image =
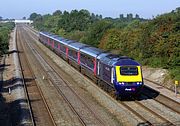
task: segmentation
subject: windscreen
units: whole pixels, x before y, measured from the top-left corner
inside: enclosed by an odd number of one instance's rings
[[[138,68],[135,66],[123,66],[121,67],[120,68],[120,74],[123,75],[138,75]]]

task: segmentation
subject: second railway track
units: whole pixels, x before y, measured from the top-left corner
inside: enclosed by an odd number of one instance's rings
[[[17,45],[18,47],[20,60],[21,66],[23,70],[23,74],[25,83],[25,87],[27,92],[27,94],[29,98],[29,102],[31,107],[33,122],[34,122],[34,126],[46,126],[44,125],[52,126],[56,126],[55,122],[50,111],[45,99],[40,88],[38,86],[35,80],[35,77],[32,70],[27,57],[27,54],[26,54],[28,50],[24,45],[25,41],[21,33],[20,34],[21,30],[19,29],[17,29]]]
[[[39,61],[41,65],[42,65],[46,72],[49,77],[49,78],[51,82],[56,88],[59,93],[64,100],[69,106],[74,113],[78,118],[82,125],[106,125],[97,115],[95,111],[91,110],[91,109],[87,103],[73,90],[71,86],[68,85],[71,85],[66,82],[68,81],[64,81],[60,74],[57,73],[56,70],[51,67],[49,63],[44,60],[43,57],[41,57],[38,51],[30,44],[27,45],[31,48],[31,49],[33,53]]]

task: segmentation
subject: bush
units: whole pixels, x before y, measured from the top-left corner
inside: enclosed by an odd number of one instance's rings
[[[180,70],[180,66],[176,66],[178,67],[175,67],[171,69],[170,68],[170,73],[171,77],[175,80],[180,80],[180,73],[179,75]]]
[[[10,35],[9,37],[10,32],[13,28],[15,26],[14,23],[4,23],[6,24],[2,23],[4,24],[0,24],[0,53],[1,55],[6,53],[8,51],[9,47],[9,41]]]

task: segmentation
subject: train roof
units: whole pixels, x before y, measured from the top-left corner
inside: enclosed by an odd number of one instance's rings
[[[103,51],[103,50],[93,47],[86,47],[81,49],[80,48],[80,52],[84,53],[93,57],[96,57],[102,53],[106,51]]]
[[[104,64],[111,66],[118,65],[120,66],[127,65],[125,66],[130,65],[128,66],[133,65],[141,65],[139,63],[130,58],[126,56],[121,56],[109,53],[105,53],[107,54],[102,54],[99,56],[98,57],[99,60]]]
[[[60,37],[57,35],[52,34],[48,32],[40,32],[40,34],[42,34],[56,41],[65,45],[69,45],[68,44],[76,42],[76,41],[63,38],[64,37]]]
[[[59,40],[59,42],[65,45],[69,45],[71,43],[75,43],[76,41],[65,39],[61,40]]]
[[[121,58],[119,56],[111,53],[105,53],[103,54],[102,54],[99,56],[98,57],[99,60],[104,64],[111,66],[112,66]]]
[[[102,53],[99,55],[98,55],[97,59],[99,60],[105,57],[111,53],[105,52],[103,53]]]
[[[64,38],[60,37],[57,35],[52,34],[48,32],[40,32],[38,33],[48,37],[57,41],[64,40]]]
[[[61,44],[67,45],[72,48],[76,50],[80,50],[81,53],[84,53],[98,59],[101,62],[110,66],[118,65],[120,66],[127,65],[125,66],[130,65],[128,66],[134,65],[139,66],[140,64],[134,60],[126,56],[119,56],[102,50],[98,48],[92,47],[88,45],[78,42],[71,40],[66,39],[50,33],[48,32],[40,32],[40,34],[42,34],[55,40],[58,42],[63,43]]]
[[[70,43],[68,46],[76,50],[78,50],[84,47],[88,47],[88,45],[78,42],[74,42],[76,43]]]
[[[133,60],[129,58],[130,59],[122,59],[118,61],[115,65],[120,66],[140,66],[140,64],[134,60]]]
[[[48,32],[40,32],[38,33],[49,37],[50,33]]]
[[[79,48],[81,52],[85,53],[94,57],[96,57],[103,52],[104,52],[103,50],[93,47],[91,47],[85,44],[74,41],[73,40],[63,39],[60,37],[61,38],[57,38],[57,36],[54,36],[54,35],[47,32],[40,32],[40,34],[42,34],[53,39],[54,39],[59,42],[65,45],[71,46],[69,47],[79,50]],[[84,48],[81,47],[86,47]]]

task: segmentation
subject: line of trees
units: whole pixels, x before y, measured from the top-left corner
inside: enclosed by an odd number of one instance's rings
[[[120,14],[119,18],[114,19],[109,17],[103,18],[102,19],[102,15],[96,15],[86,10],[73,10],[70,12],[57,10],[52,14],[42,15],[34,13],[30,14],[30,19],[34,21],[34,26],[39,30],[47,31],[52,32],[61,36],[67,38],[75,40],[97,47],[107,50],[120,55],[124,55],[132,57],[140,62],[144,65],[149,65],[155,67],[160,67],[169,69],[171,73],[172,77],[180,80],[180,32],[180,8],[172,11],[172,12],[157,16],[157,17],[151,20],[143,19],[137,13],[134,17],[132,14],[128,14],[125,18],[123,14]]]
[[[144,65],[149,65],[153,67],[161,67],[169,70],[171,74],[172,78],[180,80],[180,25],[180,8],[177,8],[177,9],[171,12],[166,14],[160,15],[153,19],[145,22],[141,22],[137,20],[135,20],[130,23],[125,27],[121,29],[119,29],[115,27],[107,30],[101,39],[99,46],[101,48],[107,50],[114,51],[119,54],[123,55],[127,55],[139,61]]]
[[[11,31],[14,27],[14,23],[10,22],[12,23],[0,23],[0,55],[4,54],[8,51],[9,47],[9,43],[10,33]]]

